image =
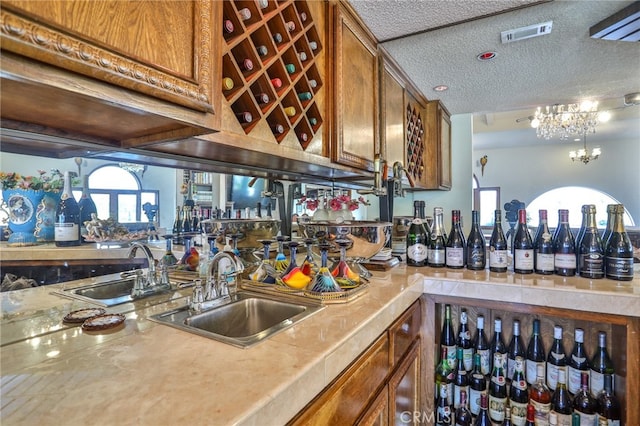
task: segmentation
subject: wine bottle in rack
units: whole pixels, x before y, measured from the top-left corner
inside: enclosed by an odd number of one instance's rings
[[[225,36],[228,36],[234,33],[235,28],[233,23],[231,20],[227,19],[225,19],[223,23],[223,31]]]
[[[440,207],[434,207],[433,231],[431,235],[431,240],[428,255],[428,265],[432,267],[444,267],[446,264],[446,232],[444,228],[443,217],[443,209]]]
[[[448,426],[452,425],[452,417],[451,406],[449,398],[448,389],[446,385],[440,384],[438,388],[438,396],[436,404],[436,426]]]
[[[491,272],[501,273],[507,271],[508,261],[508,249],[506,240],[502,226],[502,218],[501,210],[495,210],[494,215],[494,223],[491,237],[490,238],[489,263],[489,268]]]
[[[61,247],[77,246],[81,244],[80,227],[80,209],[77,202],[73,196],[71,182],[71,172],[67,171],[64,174],[64,185],[62,194],[59,202],[56,208],[56,212],[54,226],[54,240],[56,246]]]
[[[621,408],[620,403],[613,391],[613,376],[610,374],[605,374],[604,379],[604,386],[603,391],[600,392],[597,399],[597,410],[599,419],[605,419],[608,426],[620,426],[621,422]]]
[[[555,274],[565,276],[574,276],[576,273],[576,263],[575,240],[569,225],[569,210],[565,209],[558,209],[559,222],[553,237],[554,256]]]
[[[469,374],[473,368],[473,358],[474,350],[472,344],[471,335],[468,326],[468,318],[466,310],[461,310],[460,314],[460,318],[456,344],[457,348],[462,350],[464,368]]]
[[[535,409],[532,404],[528,404],[526,417],[525,426],[536,426]]]
[[[485,393],[480,395],[479,412],[474,423],[474,426],[492,426],[492,422],[489,415],[488,406],[488,395]]]
[[[525,359],[522,356],[518,355],[514,362],[514,372],[511,378],[511,384],[509,390],[509,405],[511,408],[511,419],[514,425],[519,426],[525,425],[527,406],[529,403],[528,385],[526,381],[524,370]]]
[[[554,262],[553,243],[551,231],[549,231],[547,210],[543,209],[539,209],[539,223],[534,240],[534,268],[536,273],[544,275],[549,275],[554,273]]]
[[[511,339],[508,348],[508,362],[507,373],[508,371],[507,379],[510,380],[513,376],[515,369],[515,362],[518,356],[522,357],[522,358],[526,357],[526,350],[521,336],[520,329],[520,320],[513,320],[512,334]]]
[[[565,350],[563,344],[562,335],[563,337],[563,330],[561,326],[555,324],[554,329],[554,339],[548,354],[546,364],[546,377],[547,385],[551,391],[555,391],[558,378],[559,371],[562,370],[566,372],[567,366],[567,359]]]
[[[499,317],[494,320],[494,331],[490,346],[490,359],[493,361],[495,353],[498,353],[505,356],[505,380],[507,375],[507,348],[504,342],[502,331],[502,321]],[[493,363],[491,367],[493,370]]]
[[[574,332],[574,345],[568,361],[568,378],[567,380],[569,392],[573,395],[575,395],[579,392],[581,384],[580,379],[582,371],[589,373],[590,368],[589,363],[589,359],[584,346],[584,330],[580,328],[576,328]]]
[[[285,70],[286,68],[287,73],[292,74],[296,72],[296,68],[294,64],[290,63],[289,63],[285,65]]]
[[[268,52],[268,48],[267,47],[263,45],[260,45],[256,47],[256,50],[259,56],[263,57],[267,56]]]
[[[484,270],[486,265],[486,242],[479,224],[479,211],[473,209],[472,214],[472,222],[471,229],[466,242],[466,265],[468,270]]]
[[[526,367],[526,376],[527,382],[532,386],[536,381],[538,365],[541,365],[543,369],[543,379],[545,376],[544,371],[546,354],[542,338],[540,332],[540,319],[533,319],[532,332],[527,348]]]
[[[573,405],[573,416],[578,418],[578,425],[594,425],[597,418],[597,401],[591,394],[589,390],[589,373],[583,371],[581,374],[581,386],[579,391],[573,400],[572,407]]]
[[[571,426],[572,420],[572,410],[571,401],[566,383],[566,371],[562,369],[558,371],[557,386],[552,396],[551,403],[551,414],[554,414],[556,418],[556,424],[560,426]]]
[[[304,23],[305,22],[307,21],[307,14],[304,12],[300,12],[299,15],[300,21]]]
[[[504,421],[505,413],[505,409],[507,402],[507,390],[505,374],[506,374],[506,354],[495,353],[492,363],[493,367],[489,384],[489,414],[492,421],[500,425]]]
[[[455,426],[471,426],[473,421],[473,417],[468,405],[468,392],[462,390],[460,393],[460,403],[458,407],[455,411]]]
[[[455,410],[462,404],[462,393],[468,394],[469,390],[469,378],[463,362],[463,349],[458,347],[456,351],[457,370],[454,379],[454,385],[453,404]]]
[[[260,9],[264,9],[268,7],[268,0],[258,0],[257,2]]]
[[[440,345],[441,351],[444,351],[446,357],[450,367],[454,372],[457,367],[456,359],[456,341],[454,329],[451,314],[451,307],[448,303],[445,307],[445,317],[440,336]],[[453,396],[453,393],[449,394]]]
[[[246,21],[250,19],[252,15],[250,9],[246,8],[241,8],[243,9],[238,10],[238,14],[243,21]]]
[[[487,380],[481,369],[481,355],[476,353],[473,358],[473,369],[469,379],[469,400],[470,410],[475,417],[480,413],[480,403],[481,395],[486,395],[487,391]]]
[[[297,53],[299,60],[302,62],[306,61],[308,59],[307,56],[306,52],[302,51]]]
[[[441,357],[440,362],[435,370],[435,391],[434,396],[437,398],[439,394],[440,386],[444,384],[447,388],[447,395],[453,395],[453,390],[454,370],[450,366],[447,358],[446,349],[442,347],[441,353]]]
[[[488,342],[484,328],[484,318],[482,315],[478,315],[476,322],[476,332],[474,339],[473,345],[475,350],[475,353],[480,355],[481,366],[481,370],[483,375],[488,376],[491,372],[491,359],[490,361],[491,353],[490,346]]]
[[[551,408],[551,402],[552,396],[551,392],[545,383],[545,370],[544,365],[537,364],[536,379],[529,391],[530,404],[534,406],[535,412],[536,424],[548,424],[548,419]]]
[[[598,347],[590,363],[590,386],[591,394],[595,399],[604,387],[604,375],[607,374],[613,375],[615,373],[614,366],[607,349],[606,333],[601,330],[598,334]]]
[[[518,223],[513,241],[514,253],[513,252],[514,273],[529,274],[534,272],[534,252],[532,239],[527,226],[526,211],[525,209],[519,209],[518,214]]]
[[[247,124],[252,122],[253,118],[252,114],[251,113],[247,111],[242,111],[244,112],[239,112],[235,114],[239,122],[243,124]]]
[[[242,71],[252,71],[254,68],[253,61],[252,63],[251,59],[246,58],[239,62],[239,66]]]
[[[309,81],[309,85],[312,89],[317,87],[318,84],[316,80],[314,79],[310,79]]]
[[[584,230],[580,239],[576,241],[577,268],[579,275],[586,278],[597,279],[604,277],[604,250],[597,226],[596,217],[596,209],[595,205],[584,205],[582,208]]]
[[[428,252],[429,236],[426,231],[421,218],[420,217],[420,210],[421,206],[420,201],[414,201],[414,217],[409,228],[406,238],[406,249],[407,257],[406,261],[408,266],[422,267],[427,265],[427,256]]]
[[[310,49],[315,51],[316,49],[317,51],[318,46],[316,41],[309,41],[309,45]]]
[[[507,405],[505,408],[505,418],[503,424],[502,422],[502,426],[513,426],[513,423],[511,419],[512,415],[511,414],[511,408]]]
[[[317,118],[313,117],[310,117],[309,120],[310,125],[312,126],[316,126],[318,123],[318,122]]]
[[[302,101],[307,101],[312,99],[312,95],[311,92],[305,91],[306,92],[302,92],[298,93],[298,98]]]
[[[275,124],[271,126],[272,132],[277,135],[283,134],[284,132],[284,126],[281,124]]]
[[[285,115],[289,116],[287,117],[292,117],[296,115],[296,108],[292,106],[288,107],[285,107],[284,110]]]
[[[233,79],[232,79],[228,77],[224,77],[222,80],[222,87],[224,91],[227,91],[233,89],[235,85]]]
[[[285,28],[286,28],[288,32],[294,32],[296,29],[296,24],[292,21],[287,21],[285,24]]]
[[[614,210],[613,225],[612,230],[607,242],[605,253],[605,271],[607,278],[620,281],[629,281],[633,279],[634,270],[633,269],[633,247],[625,228],[624,221],[624,206],[621,204],[616,204]]]
[[[264,93],[259,93],[254,96],[258,104],[265,105],[269,103],[270,101],[268,94]]]
[[[272,37],[275,43],[278,44],[282,43],[283,42],[283,38],[281,34],[277,32],[275,33],[274,33]]]
[[[460,210],[452,210],[452,225],[446,244],[445,249],[446,267],[453,269],[460,269],[464,267],[465,253],[465,240],[460,228]]]
[[[299,134],[298,132],[298,139],[302,142],[306,142],[308,141],[309,137],[308,133],[304,132],[300,132]]]
[[[275,89],[278,89],[282,87],[282,80],[279,78],[273,78],[270,80],[272,85]]]

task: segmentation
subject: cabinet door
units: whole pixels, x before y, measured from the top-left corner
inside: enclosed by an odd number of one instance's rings
[[[426,162],[425,166],[428,172],[427,186],[431,189],[451,189],[451,126],[449,113],[440,101],[435,100],[428,102],[426,110],[427,130],[427,149],[434,154],[424,158]]]
[[[348,5],[340,3],[334,5],[334,32],[335,36],[334,93],[334,136],[331,147],[331,157],[334,162],[364,170],[372,171],[374,154],[378,151],[378,70],[376,41],[351,12]]]
[[[380,140],[380,147],[382,158],[386,160],[388,165],[391,166],[398,161],[406,165],[405,150],[404,107],[404,92],[403,81],[399,70],[386,54],[382,54],[380,60],[381,79],[380,90],[381,107],[380,120],[380,127],[381,131]]]
[[[439,150],[438,158],[439,164],[438,171],[439,169],[440,188],[447,189],[451,189],[452,184],[451,173],[451,125],[449,113],[444,108],[441,103],[439,106],[440,125]]]
[[[365,411],[362,416],[357,422],[356,424],[360,426],[384,426],[388,424],[389,400],[389,390],[386,384],[378,393],[376,397]]]
[[[405,425],[413,421],[416,417],[420,419],[420,406],[419,402],[420,388],[420,339],[418,338],[413,343],[409,350],[389,380],[389,424],[398,425]]]

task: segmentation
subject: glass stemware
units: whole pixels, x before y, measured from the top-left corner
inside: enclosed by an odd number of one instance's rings
[[[346,249],[352,241],[346,240],[336,240],[336,242],[340,248],[340,258],[331,272],[340,286],[343,288],[352,288],[358,286],[360,283],[360,276],[352,270],[347,262],[346,255]]]
[[[335,292],[341,292],[343,291],[334,278],[327,266],[329,244],[320,244],[319,248],[321,252],[321,265],[317,273],[313,278],[308,287],[310,291],[318,293]]]
[[[312,276],[316,274],[319,268],[313,254],[312,247],[315,242],[315,240],[311,238],[308,238],[304,240],[307,250],[301,269],[304,274],[308,276]]]
[[[291,242],[288,244],[290,255],[289,266],[277,280],[278,284],[283,284],[294,289],[303,289],[308,285],[311,280],[310,276],[304,274],[301,269],[297,264],[297,259],[296,261],[298,242]]]
[[[276,238],[278,245],[278,249],[275,260],[274,266],[275,270],[279,273],[286,271],[289,265],[289,261],[284,253],[284,242],[289,238],[284,236],[277,236]]]
[[[250,280],[269,284],[274,284],[276,281],[276,272],[270,260],[270,245],[275,241],[267,239],[262,240],[258,240],[263,246],[263,257],[257,269],[253,272],[249,274]]]
[[[178,260],[172,251],[173,235],[164,235],[163,237],[166,241],[166,248],[165,252],[163,256],[160,260],[160,265],[165,265],[163,266],[170,267],[176,265],[178,262]]]

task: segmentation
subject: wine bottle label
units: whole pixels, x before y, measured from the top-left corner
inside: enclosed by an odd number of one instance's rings
[[[545,367],[545,363],[544,361],[538,362],[531,360],[527,359],[526,362],[526,379],[529,384],[533,385],[536,381],[537,367],[539,364]]]
[[[445,256],[445,249],[431,249],[429,252],[429,263],[434,264],[445,264],[446,257]]]
[[[469,393],[469,386],[462,386],[454,385],[454,409],[457,409],[461,404],[461,391],[465,391],[468,395]]]
[[[451,247],[447,247],[445,251],[446,255],[446,265],[453,267],[464,267],[464,247],[455,248]]]
[[[587,253],[587,254],[581,254],[579,263],[581,272],[592,274],[598,274],[601,278],[604,274],[604,257],[599,253]]]
[[[78,224],[74,223],[63,223],[57,222],[54,226],[54,237],[55,241],[63,242],[74,241],[78,240],[79,232],[79,228]]]
[[[491,373],[490,366],[490,358],[491,356],[490,349],[479,349],[475,352],[480,355],[480,365],[481,371],[485,376]]]
[[[552,411],[552,412],[556,414],[557,423],[557,426],[571,426],[572,424],[572,415],[570,414],[563,414]]]
[[[427,259],[428,253],[427,247],[421,243],[417,243],[407,247],[407,256],[415,262],[422,262]]]
[[[437,409],[437,424],[450,424],[451,418],[451,408],[447,405],[446,405],[442,407],[438,406]]]
[[[475,416],[479,415],[480,409],[480,400],[482,394],[486,394],[486,390],[483,391],[475,390],[471,388],[469,390],[469,406],[471,413]]]
[[[620,426],[621,424],[620,420],[617,420],[607,419],[607,426]]]
[[[467,371],[471,371],[473,367],[473,348],[466,348],[468,349],[463,349],[463,361],[464,369]],[[468,331],[467,334],[469,334]]]
[[[592,369],[590,371],[590,382],[589,386],[591,395],[597,398],[599,393],[603,390],[604,386],[604,374],[598,372]],[[613,382],[612,385],[613,388]]]
[[[618,258],[607,256],[605,262],[605,268],[607,277],[615,279],[633,278],[633,258]]]
[[[543,253],[536,253],[536,264],[537,270],[544,271],[554,271],[554,254],[550,253],[549,254]]]
[[[533,263],[534,256],[533,249],[514,249],[514,268],[521,270],[533,270],[534,262]]]
[[[507,250],[496,250],[491,247],[489,259],[490,267],[502,268],[506,268],[508,265],[508,257]]]
[[[513,377],[513,375],[515,371],[515,358],[508,357],[507,362],[507,377],[510,381]]]
[[[574,409],[574,415],[578,416],[579,420],[578,424],[581,425],[596,425],[597,418],[597,414],[587,414],[582,412],[577,409]]]
[[[577,394],[580,389],[581,383],[581,372],[584,370],[580,370],[570,366],[568,368],[568,391],[574,395]],[[579,363],[583,363],[587,359],[577,357],[574,355],[571,356]]]
[[[477,268],[484,267],[485,263],[485,250],[482,246],[482,248],[469,248],[468,266],[473,268]]]
[[[556,365],[551,363],[547,363],[546,369],[547,367],[546,377],[547,385],[551,390],[555,390],[557,386],[558,378],[560,369],[566,369],[566,367]],[[563,359],[565,354],[556,354],[552,352],[551,354],[554,358],[558,359],[556,356],[560,355],[559,359]]]
[[[555,263],[555,267],[557,268],[576,269],[576,257],[575,253],[567,254],[560,253],[556,253],[554,261]]]
[[[530,403],[534,407],[535,411],[535,422],[536,426],[538,425],[543,426],[549,426],[549,416],[551,409],[551,403],[541,403],[532,399],[531,398]]]
[[[441,345],[441,349],[442,348],[446,349],[446,354],[447,362],[452,371],[452,373],[457,370],[456,348],[456,346],[455,345],[449,346]],[[451,395],[453,394],[448,394]]]
[[[528,403],[523,403],[517,402],[511,399],[510,398],[509,404],[511,408],[511,418],[513,426],[524,426],[526,422],[526,417],[527,407]]]
[[[505,414],[505,410],[507,398],[500,398],[489,395],[489,404],[488,411],[491,419],[496,422],[500,423],[504,420]]]

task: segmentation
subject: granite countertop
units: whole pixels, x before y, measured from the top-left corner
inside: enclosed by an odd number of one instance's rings
[[[125,327],[116,331],[90,334],[77,327],[60,327],[62,317],[70,311],[87,305],[50,294],[53,286],[2,293],[1,395],[2,399],[1,423],[14,425],[49,424],[154,424],[237,424],[250,425],[283,424],[299,411],[382,333],[407,308],[424,293],[439,295],[486,299],[640,316],[640,278],[623,284],[608,280],[589,280],[573,277],[504,274],[400,266],[386,272],[374,272],[367,294],[347,304],[330,305],[297,324],[249,349],[241,349],[149,321],[146,317],[184,304],[188,290],[177,291],[155,305],[151,303],[108,308],[109,312],[123,312],[126,316]],[[5,332],[13,337],[4,341]],[[84,281],[65,284],[81,285]]]

